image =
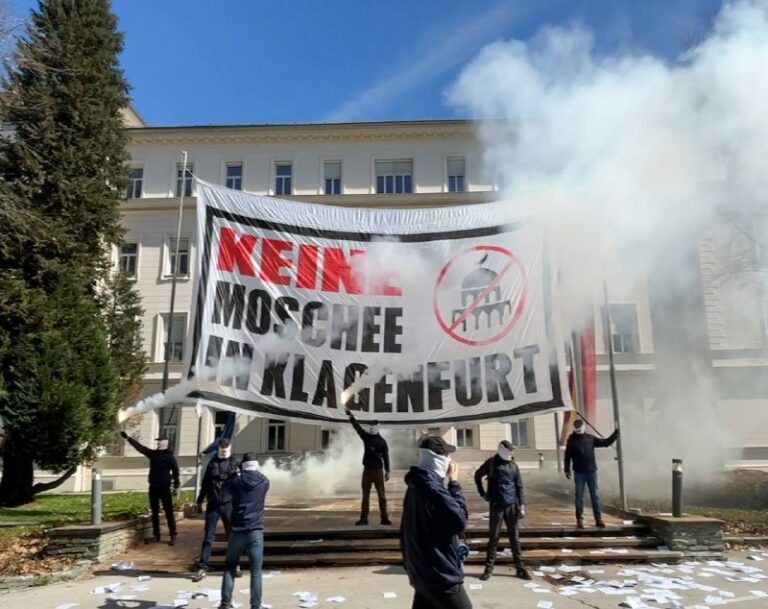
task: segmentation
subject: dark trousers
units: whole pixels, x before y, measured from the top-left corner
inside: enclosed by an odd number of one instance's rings
[[[156,539],[160,539],[160,520],[159,515],[161,502],[167,519],[169,534],[174,537],[177,534],[171,489],[169,486],[149,486],[149,497],[151,512],[153,535]]]
[[[200,559],[199,564],[199,568],[207,571],[209,567],[209,562],[212,548],[212,544],[214,540],[219,518],[222,520],[227,538],[229,538],[230,532],[231,503],[227,503],[223,505],[212,507],[208,506],[205,513],[205,526]]]
[[[382,519],[388,518],[385,489],[384,474],[384,470],[380,469],[364,468],[362,476],[362,487],[361,520],[367,520],[369,514],[371,486],[374,485],[378,496],[380,515]]]
[[[518,509],[517,505],[504,506],[490,503],[489,524],[489,542],[487,547],[486,568],[492,569],[495,563],[497,552],[497,547],[501,534],[502,522],[506,523],[507,531],[509,538],[514,563],[516,567],[523,567],[519,537],[518,516]]]
[[[598,493],[597,472],[584,474],[574,473],[575,493],[575,508],[577,520],[583,518],[584,504],[584,491],[585,485],[588,489],[594,517],[596,521],[600,521],[602,516],[600,502]]]
[[[463,586],[461,584],[449,590],[440,592],[415,590],[412,609],[472,609],[472,604]]]

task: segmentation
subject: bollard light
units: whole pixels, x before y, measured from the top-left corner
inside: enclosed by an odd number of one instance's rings
[[[678,518],[682,516],[683,501],[682,494],[683,470],[683,463],[682,459],[672,459],[672,516]]]
[[[544,467],[544,457],[543,453],[540,452],[538,455],[538,459],[539,469],[543,469]]]
[[[91,502],[91,524],[96,525],[100,525],[102,520],[102,478],[100,468],[93,468],[92,473]]]

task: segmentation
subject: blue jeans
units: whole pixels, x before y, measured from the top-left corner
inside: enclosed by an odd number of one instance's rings
[[[221,598],[222,598],[221,607],[231,607],[234,584],[235,571],[241,556],[247,554],[250,564],[250,597],[251,609],[261,609],[262,589],[262,568],[264,547],[263,530],[253,530],[251,531],[231,531],[228,544],[225,570],[222,583]]]
[[[581,519],[583,515],[584,505],[584,490],[585,484],[588,488],[594,517],[596,521],[600,521],[602,515],[600,502],[598,494],[597,472],[586,474],[574,473],[575,491],[575,502],[576,518]]]
[[[199,568],[207,571],[209,567],[209,562],[212,548],[212,544],[214,540],[219,518],[222,520],[226,534],[229,536],[230,530],[231,502],[223,505],[211,508],[207,508],[205,514],[205,523],[204,536],[202,544],[199,564]]]

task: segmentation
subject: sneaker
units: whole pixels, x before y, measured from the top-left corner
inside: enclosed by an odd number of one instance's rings
[[[584,529],[584,522],[582,518],[577,518],[576,527],[578,529]]]
[[[197,572],[192,578],[192,581],[196,583],[201,581],[205,578],[207,574],[206,570],[201,568]]]
[[[521,579],[526,580],[530,580],[532,579],[530,574],[526,568],[524,567],[518,567],[516,570],[516,576]]]
[[[161,538],[159,537],[153,537],[149,538],[146,538],[144,541],[145,544],[159,543],[161,540]]]
[[[368,525],[368,520],[366,519],[362,519],[362,518],[356,522],[355,525],[357,526],[361,526]]]
[[[480,575],[479,579],[483,581],[487,581],[491,577],[492,573],[492,569],[486,568],[482,574],[483,575]]]
[[[241,578],[243,575],[242,570],[240,565],[238,564],[235,571],[234,577],[237,578]]]
[[[385,525],[388,526],[392,525],[392,524],[391,520],[387,517],[383,517],[381,520],[381,525]]]
[[[606,528],[606,525],[602,519],[598,519],[597,521],[596,519],[596,527],[602,529]]]
[[[176,536],[175,534],[170,536],[169,544],[170,546],[174,546],[176,545],[176,541],[177,535]]]

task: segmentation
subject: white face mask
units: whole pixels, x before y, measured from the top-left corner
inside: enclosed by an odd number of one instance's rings
[[[169,445],[169,441],[167,440],[158,440],[157,443],[157,450],[163,451],[168,449]]]
[[[436,473],[441,478],[445,478],[450,462],[450,457],[439,455],[427,449],[419,448],[420,460],[419,468]]]
[[[218,457],[221,459],[225,459],[230,458],[231,454],[231,448],[229,447],[224,448],[220,447],[218,449]]]
[[[586,428],[583,424],[581,427],[573,429],[575,433],[580,435],[585,433],[586,432]]]
[[[370,425],[368,428],[369,433],[374,435],[380,433],[380,425]]]
[[[512,461],[513,452],[500,443],[497,448],[498,450],[498,456],[505,461]]]

